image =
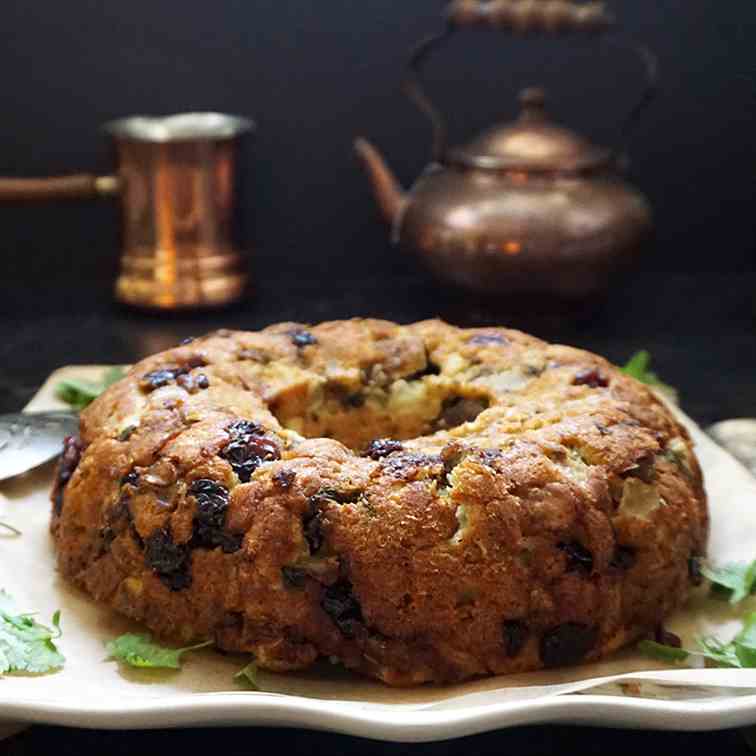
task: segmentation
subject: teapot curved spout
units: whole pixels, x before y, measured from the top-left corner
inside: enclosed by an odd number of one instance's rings
[[[375,147],[364,138],[357,138],[354,144],[355,151],[366,172],[371,183],[374,195],[384,218],[391,226],[395,225],[408,201],[407,195],[383,157]]]

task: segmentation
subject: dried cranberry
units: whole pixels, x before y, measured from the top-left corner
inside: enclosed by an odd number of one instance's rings
[[[573,380],[573,385],[586,385],[592,388],[605,387],[609,386],[609,378],[605,375],[597,368],[587,368],[579,371],[575,376]]]
[[[467,343],[475,345],[488,345],[493,344],[506,345],[510,344],[509,340],[505,337],[499,334],[491,333],[492,334],[482,333],[474,335]]]
[[[577,541],[557,544],[557,547],[564,552],[567,558],[567,572],[577,572],[591,573],[593,568],[593,557],[591,553]]]
[[[300,588],[304,586],[306,577],[306,573],[303,569],[294,567],[285,566],[280,568],[285,582],[288,586]]]
[[[242,482],[248,482],[253,472],[264,462],[280,459],[280,450],[277,443],[263,435],[264,429],[256,423],[248,421],[236,421],[227,430],[231,439],[220,455],[228,461]]]
[[[654,640],[663,645],[670,646],[676,648],[682,648],[682,639],[677,635],[668,631],[661,624],[655,629]]]
[[[188,493],[195,498],[197,503],[197,508],[193,524],[194,529],[192,545],[209,548],[221,546],[225,553],[232,553],[240,548],[243,537],[241,534],[230,534],[225,531],[226,517],[229,504],[229,490],[211,479],[199,479],[193,482]]]
[[[188,587],[191,583],[189,552],[187,546],[175,544],[168,529],[160,528],[152,533],[145,541],[145,562],[157,575],[163,584],[173,591],[178,591]]]
[[[251,435],[262,434],[264,433],[264,428],[256,422],[247,420],[237,420],[227,427],[227,432],[234,440]]]
[[[310,498],[308,505],[308,510],[303,519],[303,530],[305,539],[309,546],[311,554],[315,554],[321,547],[324,539],[322,531],[322,513],[320,509],[317,496]]]
[[[296,347],[300,348],[311,345],[314,345],[318,343],[316,338],[309,331],[296,329],[288,332],[292,342]]]
[[[64,489],[75,471],[79,463],[83,447],[79,439],[73,436],[69,436],[64,439],[62,455],[58,467],[52,496],[53,502],[53,510],[55,515],[60,515],[62,510]]]
[[[178,368],[165,368],[149,372],[142,377],[139,384],[141,389],[145,391],[151,391],[169,384],[186,371],[182,371]]]
[[[635,549],[624,546],[617,546],[610,562],[610,568],[621,570],[626,570],[630,569],[635,565],[637,558]]]
[[[545,667],[553,667],[574,664],[582,660],[585,656],[595,645],[599,633],[596,628],[580,623],[570,622],[557,626],[543,636],[540,643],[540,657]]]
[[[286,490],[290,489],[296,477],[296,473],[293,470],[281,469],[273,475],[273,480],[276,485],[283,490]]]
[[[136,487],[139,483],[139,475],[136,471],[132,470],[124,476],[121,480],[121,486],[128,485]]]
[[[358,629],[364,622],[360,605],[353,594],[351,582],[343,580],[327,588],[321,601],[321,607],[328,614],[344,636],[350,638],[354,637]]]
[[[517,656],[524,646],[528,636],[528,629],[523,622],[513,620],[503,622],[502,627],[502,633],[506,656],[510,658]]]
[[[400,441],[389,439],[377,439],[370,442],[364,454],[364,455],[376,460],[383,458],[393,453],[403,451],[404,448]]]

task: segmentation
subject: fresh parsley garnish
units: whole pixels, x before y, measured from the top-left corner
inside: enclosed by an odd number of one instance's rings
[[[152,637],[148,634],[125,634],[105,644],[109,659],[113,659],[136,668],[154,668],[181,669],[181,657],[184,653],[212,645],[214,641],[208,641],[187,647],[176,649],[164,647],[152,641]]]
[[[111,385],[126,375],[124,369],[120,367],[111,367],[106,370],[99,381],[72,378],[64,380],[57,384],[55,391],[56,396],[76,410],[83,410]]]
[[[685,660],[690,656],[700,656],[719,667],[756,668],[756,611],[749,614],[744,618],[742,628],[731,641],[725,642],[715,637],[710,636],[697,638],[698,647],[696,651],[677,648],[646,640],[638,643],[638,649],[645,654],[664,661],[672,663]]]
[[[672,663],[686,660],[691,653],[681,648],[667,645],[650,640],[643,640],[638,643],[638,649],[646,655],[663,661]]]
[[[716,593],[721,593],[728,596],[730,604],[737,604],[751,594],[756,586],[756,560],[750,563],[731,563],[716,567],[706,564],[701,565],[701,573],[712,582],[712,590]]]
[[[245,683],[253,689],[256,690],[260,690],[257,678],[258,670],[256,664],[252,661],[240,671],[235,674],[234,679],[241,682]]]
[[[60,624],[60,612],[56,611],[52,618],[53,630],[36,622],[31,615],[18,613],[15,603],[9,594],[0,589],[0,674],[13,673],[23,673],[40,674],[50,672],[61,668],[66,659],[58,650],[53,641],[61,635]]]
[[[647,385],[653,386],[669,393],[675,394],[675,389],[661,380],[656,373],[650,370],[651,356],[649,352],[645,350],[641,350],[631,357],[631,358],[620,370],[627,375]]]
[[[737,667],[741,666],[739,661],[735,652],[734,640],[729,643],[725,643],[713,636],[708,636],[697,639],[697,642],[701,650],[700,654],[712,662],[717,666],[722,667]]]

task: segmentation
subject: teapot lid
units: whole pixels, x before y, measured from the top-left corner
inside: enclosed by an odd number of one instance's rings
[[[487,130],[465,146],[454,148],[448,153],[449,164],[471,168],[533,172],[580,173],[606,164],[611,156],[610,150],[596,146],[573,131],[555,124],[545,113],[545,92],[539,88],[527,88],[520,93],[521,113],[517,120],[511,123],[498,125]]]

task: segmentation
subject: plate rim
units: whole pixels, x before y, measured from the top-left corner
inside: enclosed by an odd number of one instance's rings
[[[546,724],[569,724],[606,727],[622,727],[685,731],[719,730],[750,725],[756,723],[756,693],[740,697],[688,702],[570,693],[529,700],[479,705],[456,711],[409,709],[403,707],[372,709],[359,702],[334,701],[268,693],[241,691],[163,696],[144,700],[119,698],[95,706],[41,699],[0,700],[1,721],[70,726],[92,729],[157,729],[162,728],[232,726],[299,727],[310,730],[326,731],[390,742],[429,742],[447,740],[515,726]]]

